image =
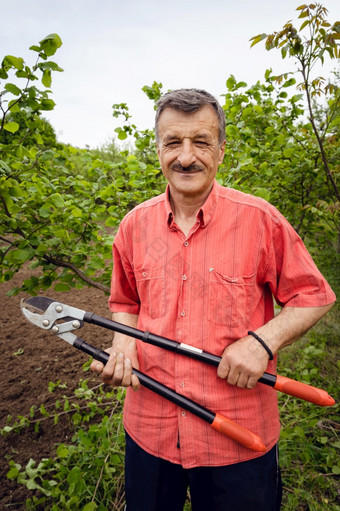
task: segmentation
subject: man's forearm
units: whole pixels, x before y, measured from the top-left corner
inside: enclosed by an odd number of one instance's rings
[[[138,319],[138,315],[122,312],[114,312],[112,315],[112,319],[115,321],[134,328],[137,328]],[[123,334],[116,332],[115,331],[113,341],[122,340],[126,339],[127,341],[132,340],[132,338]]]
[[[257,333],[269,347],[274,354],[284,347],[289,345],[302,336],[322,318],[331,308],[333,304],[317,307],[299,308],[301,307],[284,307],[281,312],[266,324],[256,330]]]
[[[258,380],[266,370],[269,358],[267,351],[253,336],[248,335],[226,347],[224,351],[217,373],[219,377],[227,379],[229,384],[236,385],[242,388],[253,388]],[[286,307],[274,318],[264,325],[258,328],[255,332],[267,345],[273,354],[276,354],[278,350],[290,344],[299,338],[322,318],[330,309],[333,305],[329,305],[321,307],[305,308]]]

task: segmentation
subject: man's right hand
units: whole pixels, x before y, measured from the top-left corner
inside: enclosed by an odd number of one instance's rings
[[[133,390],[138,390],[140,383],[138,378],[132,371],[133,367],[138,370],[139,366],[136,345],[136,340],[122,334],[116,333],[113,342],[112,347],[104,351],[111,355],[105,366],[100,361],[94,360],[91,364],[90,369],[100,374],[103,382],[114,387],[121,386],[127,387],[132,386]],[[137,316],[126,314],[122,317],[123,313],[117,313],[113,315],[113,320],[135,327],[137,323]]]

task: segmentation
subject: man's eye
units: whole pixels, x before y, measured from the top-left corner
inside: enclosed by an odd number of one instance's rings
[[[207,142],[203,141],[196,141],[196,143],[195,141],[196,145],[200,146],[204,147],[202,146],[206,146],[208,145]]]

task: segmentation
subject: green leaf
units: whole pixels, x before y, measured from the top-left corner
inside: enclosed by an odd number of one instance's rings
[[[58,283],[54,285],[54,290],[58,292],[66,292],[70,290],[71,289],[69,285],[67,284],[62,283]]]
[[[41,109],[44,110],[53,110],[55,105],[55,102],[53,100],[49,99],[43,99],[41,102]]]
[[[58,48],[62,45],[62,41],[58,34],[53,33],[45,37],[40,43],[41,48],[47,56],[49,56],[54,55]]]
[[[286,148],[285,150],[284,148],[283,154],[285,158],[289,158],[294,154],[295,150],[294,148]]]
[[[97,508],[97,504],[95,502],[91,502],[87,504],[82,508],[82,511],[95,511]]]
[[[28,48],[33,51],[40,52],[41,50],[40,46],[34,45],[33,45],[30,47]]]
[[[23,59],[19,57],[20,58],[11,55],[7,55],[3,60],[3,61],[2,65],[5,67],[13,67],[19,70],[22,70],[24,66],[24,61]]]
[[[57,456],[61,457],[59,458],[64,458],[68,457],[69,451],[68,447],[62,444],[58,446],[57,451]]]
[[[236,80],[234,76],[232,74],[227,80],[226,85],[228,89],[228,90],[232,90],[235,84],[236,84]]]
[[[76,207],[74,207],[71,211],[72,216],[77,218],[81,218],[82,216],[82,210],[80,208]]]
[[[310,25],[310,20],[305,20],[300,27],[299,31],[300,29],[300,31],[304,29],[309,23]]]
[[[51,70],[49,69],[45,69],[43,72],[42,81],[43,85],[48,88],[51,87],[52,80],[51,75]]]
[[[252,47],[257,44],[264,39],[267,38],[267,34],[263,33],[261,34],[260,34],[251,38],[250,41],[253,41],[251,45],[251,47]]]
[[[9,110],[10,108],[11,113],[15,113],[19,111],[20,111],[20,107],[17,99],[14,99],[10,101],[8,105],[9,105]]]
[[[81,469],[78,467],[76,466],[72,468],[67,477],[67,481],[69,484],[73,483],[75,484],[81,478],[82,474]]]
[[[288,87],[293,85],[297,82],[296,81],[294,78],[291,78],[285,82],[284,83],[282,86],[284,87]]]
[[[269,190],[265,188],[258,188],[254,191],[255,193],[255,195],[262,198],[267,201],[270,201],[270,197],[271,195],[270,190]]]
[[[4,127],[5,130],[12,133],[13,134],[17,131],[19,130],[19,124],[15,122],[9,122],[5,124]]]
[[[7,478],[11,480],[15,480],[17,477],[19,473],[19,469],[15,466],[14,465],[7,473]]]
[[[10,252],[11,259],[16,262],[21,263],[22,263],[28,260],[33,256],[34,252],[32,248],[28,247],[29,248],[21,249],[17,249]]]
[[[48,218],[49,217],[51,213],[50,209],[45,206],[42,206],[39,210],[38,212],[40,217],[44,218]]]
[[[17,96],[21,94],[21,89],[14,84],[10,83],[7,83],[4,88],[9,92]]]

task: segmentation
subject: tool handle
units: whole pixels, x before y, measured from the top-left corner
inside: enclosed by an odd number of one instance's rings
[[[216,412],[215,418],[211,426],[216,430],[222,433],[236,441],[242,445],[248,448],[258,452],[266,452],[266,447],[261,438],[256,435],[250,431],[220,414]]]
[[[85,322],[92,323],[127,335],[138,339],[142,341],[189,357],[214,366],[218,366],[221,360],[221,357],[186,344],[175,341],[149,332],[145,332],[114,321],[103,318],[92,313],[86,312],[83,318]],[[265,372],[258,382],[270,386],[277,390],[285,393],[305,400],[321,406],[332,406],[336,401],[324,391],[316,387],[301,383],[282,376]]]
[[[267,448],[259,437],[246,429],[230,420],[220,414],[216,414],[188,398],[178,393],[154,379],[133,368],[133,373],[137,375],[142,385],[152,391],[185,409],[209,423],[214,429],[227,436],[244,446],[250,449],[260,452],[264,452]],[[94,358],[106,364],[109,358],[109,354],[87,343],[82,339],[77,337],[73,343],[73,346],[85,352]]]
[[[322,406],[332,406],[335,404],[335,400],[325,391],[323,390],[298,381],[293,380],[289,378],[283,376],[277,375],[275,384],[273,388],[282,392],[286,394],[301,398],[312,403]]]

